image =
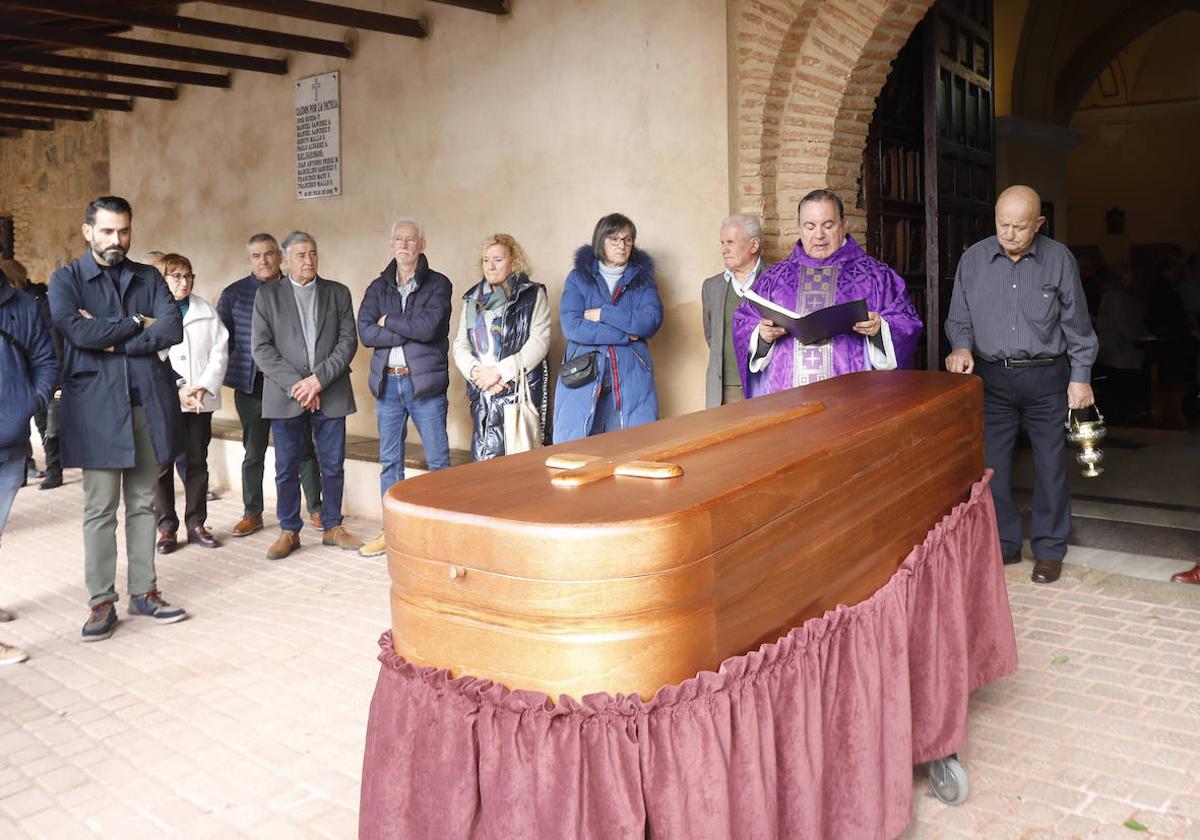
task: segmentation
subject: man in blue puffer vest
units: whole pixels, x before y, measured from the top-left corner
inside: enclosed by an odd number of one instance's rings
[[[15,288],[0,270],[0,538],[3,533],[12,504],[24,477],[29,446],[30,418],[49,405],[58,377],[58,365],[49,334],[33,296]],[[27,656],[21,649],[0,642],[0,665],[13,664],[26,660]],[[14,616],[8,611],[0,607],[0,622],[10,621]]]

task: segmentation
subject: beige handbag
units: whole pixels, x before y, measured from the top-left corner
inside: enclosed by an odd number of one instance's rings
[[[522,368],[517,378],[516,389],[516,399],[503,405],[503,425],[505,454],[513,454],[530,450],[542,445],[541,415],[538,408],[533,402],[528,382],[527,370]]]

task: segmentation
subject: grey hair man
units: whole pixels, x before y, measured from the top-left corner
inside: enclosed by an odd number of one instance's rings
[[[704,280],[701,294],[704,330],[709,349],[709,358],[706,377],[706,408],[743,400],[741,377],[732,339],[732,317],[740,299],[733,287],[734,281],[741,287],[751,287],[768,265],[762,258],[763,234],[761,224],[756,217],[744,214],[732,214],[723,221],[720,230],[720,247],[725,270]]]
[[[284,277],[281,269],[282,253],[274,236],[268,233],[255,233],[246,243],[250,273],[223,289],[217,304],[218,314],[229,333],[229,359],[224,384],[233,389],[236,408],[241,425],[244,453],[241,470],[241,479],[244,510],[242,518],[231,528],[234,537],[247,536],[263,528],[265,452],[268,448],[271,422],[262,415],[263,376],[252,356],[252,325],[255,297],[262,286],[276,283]],[[310,433],[304,438],[304,450],[299,466],[301,483],[307,503],[310,524],[318,530],[323,530],[320,477]]]
[[[373,348],[368,386],[375,397],[380,442],[381,496],[393,483],[403,480],[407,426],[410,418],[420,436],[429,472],[450,467],[447,427],[449,368],[448,359],[452,285],[448,277],[432,269],[425,254],[426,243],[421,223],[410,216],[394,220],[387,246],[394,257],[365,290],[358,316],[358,328],[363,344]],[[386,553],[386,536],[382,531],[361,549],[365,557]]]
[[[350,377],[350,364],[358,345],[350,291],[345,285],[319,276],[317,242],[310,234],[297,230],[285,237],[282,250],[289,269],[287,280],[263,285],[256,294],[252,327],[252,357],[264,376],[262,415],[272,421],[276,469],[277,514],[282,532],[266,554],[270,560],[283,558],[300,546],[300,487],[299,464],[310,427],[321,475],[324,533],[322,544],[355,551],[363,544],[342,525],[341,504],[344,484],[345,418],[356,410]]]

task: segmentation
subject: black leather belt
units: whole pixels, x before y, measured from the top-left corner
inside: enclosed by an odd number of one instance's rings
[[[385,374],[389,375],[406,376],[410,374],[410,371],[408,367],[403,367],[389,366],[384,368]]]
[[[987,363],[1010,368],[1019,368],[1045,366],[1053,365],[1063,358],[1061,355],[1054,357],[1041,357],[1024,359],[1012,358],[989,360],[983,359]]]

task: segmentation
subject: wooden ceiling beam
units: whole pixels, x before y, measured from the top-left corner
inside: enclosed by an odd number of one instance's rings
[[[349,8],[339,5],[308,0],[207,0],[216,4],[307,20],[335,24],[370,31],[376,31],[411,37],[424,38],[427,33],[423,23],[416,19],[369,11]]]
[[[135,25],[141,27],[261,46],[276,47],[293,51],[321,54],[339,58],[351,58],[352,52],[346,42],[288,34],[270,30],[223,23],[135,8],[123,8],[111,3],[103,4],[82,0],[5,0],[3,5],[20,9],[46,11],[59,15],[98,21]]]
[[[87,59],[31,50],[0,50],[0,63],[35,66],[137,78],[180,84],[190,84],[226,88],[230,87],[230,76],[226,74],[195,71],[94,59]]]
[[[81,95],[7,87],[0,85],[0,100],[27,102],[37,104],[62,105],[98,109],[122,111],[131,111],[133,106],[132,99]]]
[[[0,67],[0,82],[4,81],[25,84],[130,96],[151,98],[165,100],[176,100],[178,93],[177,88],[154,85],[145,85],[86,77],[32,72]]]
[[[53,122],[42,120],[23,119],[11,117],[0,116],[0,127],[19,130],[26,129],[40,131],[49,131],[53,130],[54,126]]]
[[[20,116],[79,121],[89,121],[93,119],[92,111],[86,110],[59,108],[4,102],[0,101],[0,113]]]
[[[15,39],[64,47],[79,47],[186,63],[192,63],[280,75],[287,74],[287,60],[249,56],[228,52],[150,42],[129,38],[119,38],[71,30],[61,26],[34,26],[5,22],[3,35]]]
[[[433,2],[437,2],[445,4],[498,15],[505,15],[510,13],[509,0],[433,0]]]

